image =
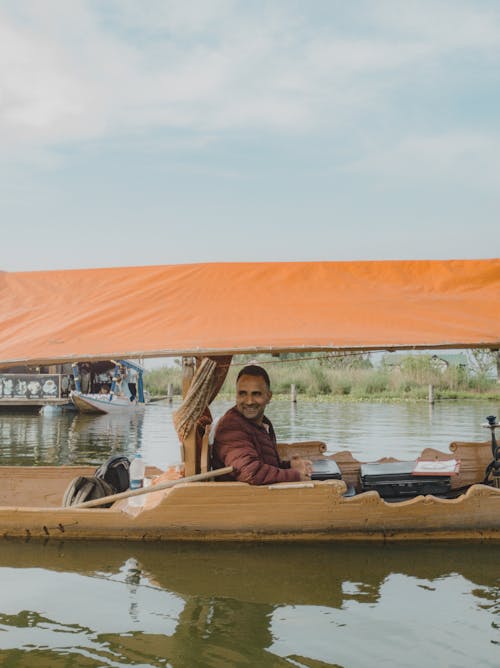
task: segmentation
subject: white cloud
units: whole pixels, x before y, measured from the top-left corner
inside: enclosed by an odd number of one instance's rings
[[[413,183],[448,181],[466,187],[473,183],[486,189],[499,184],[500,164],[500,136],[487,134],[450,132],[442,135],[408,136],[389,148],[373,150],[368,153],[360,160],[349,165],[345,170],[360,173],[364,172],[372,174],[379,184],[394,184],[395,180]]]
[[[402,40],[418,40],[428,45],[429,49],[436,54],[440,52],[447,52],[458,49],[479,49],[483,51],[492,47],[498,49],[500,33],[500,8],[498,4],[485,2],[479,3],[468,0],[406,0],[402,3],[391,0],[380,0],[372,5],[374,22],[381,29],[398,36]]]
[[[117,24],[127,31],[142,31],[152,35],[180,35],[184,37],[193,37],[224,32],[224,27],[228,22],[233,23],[237,18],[241,5],[233,0],[188,0],[149,0],[145,3],[134,0],[107,0],[107,10],[109,14]]]
[[[340,128],[354,116],[366,117],[383,107],[402,81],[407,85],[419,63],[440,63],[439,59],[464,49],[490,50],[500,42],[499,11],[477,9],[473,3],[405,2],[361,3],[366,29],[353,7],[349,32],[334,19],[324,25],[317,22],[314,2],[305,11],[288,2],[253,4],[228,0],[149,1],[115,0],[104,3],[81,0],[47,0],[40,2],[5,2],[0,13],[0,143],[12,151],[21,146],[33,148],[132,135],[156,128],[177,129],[212,137],[226,129],[254,129],[293,132]]]
[[[51,133],[51,128],[55,129],[55,134],[60,134],[62,129],[60,125],[56,130],[54,126],[82,111],[83,107],[79,86],[73,81],[69,73],[59,59],[62,54],[56,46],[45,40],[38,39],[28,31],[22,31],[4,22],[0,25],[1,72],[0,76],[1,86],[0,129],[8,138],[22,130],[34,135],[42,131]]]

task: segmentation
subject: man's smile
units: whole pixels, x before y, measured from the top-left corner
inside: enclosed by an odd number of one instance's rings
[[[237,381],[236,407],[239,412],[250,421],[254,421],[258,424],[262,424],[265,409],[272,396],[264,378],[257,376],[243,374]]]

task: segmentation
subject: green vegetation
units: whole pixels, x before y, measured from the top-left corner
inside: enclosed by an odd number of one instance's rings
[[[470,364],[448,365],[434,356],[421,354],[387,355],[374,367],[368,355],[310,354],[282,356],[278,358],[262,354],[258,359],[271,375],[274,396],[289,396],[293,383],[298,397],[323,400],[350,400],[415,401],[429,399],[429,385],[433,385],[434,399],[454,399],[477,398],[500,399],[500,386],[493,372],[496,358],[492,352],[491,365],[487,365],[481,355],[481,369],[474,365],[473,350],[468,357]],[[153,396],[166,395],[171,383],[175,394],[181,394],[181,369],[179,365],[159,369],[145,373],[145,385]],[[250,361],[250,356],[236,356],[221,392],[223,396],[233,397],[236,376],[242,366]]]
[[[168,395],[169,385],[172,385],[172,390],[174,395],[181,395],[182,391],[182,372],[179,364],[174,367],[164,367],[144,372],[144,384],[146,389],[150,392],[153,397],[164,396]]]

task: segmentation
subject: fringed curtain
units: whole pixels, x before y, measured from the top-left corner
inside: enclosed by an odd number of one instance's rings
[[[232,356],[216,356],[203,358],[196,371],[188,391],[180,407],[174,414],[174,424],[180,440],[184,441],[187,436],[195,425],[203,426],[202,436],[206,425],[211,422],[211,414],[208,407],[215,398],[223,384],[229,369]]]

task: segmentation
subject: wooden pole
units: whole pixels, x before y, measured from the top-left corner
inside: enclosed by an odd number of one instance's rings
[[[294,403],[296,403],[297,399],[296,394],[296,386],[295,384],[291,384],[291,401]]]
[[[193,357],[182,357],[182,397],[185,397],[190,386],[195,372],[195,362]]]
[[[429,384],[429,388],[428,397],[429,404],[434,404],[434,388],[432,384]]]
[[[195,423],[181,444],[181,449],[182,459],[184,463],[186,475],[189,476],[196,474],[196,438],[197,426]]]
[[[167,398],[170,404],[172,403],[173,399],[173,383],[169,383],[167,387]]]
[[[194,427],[188,436],[180,446],[181,454],[181,458],[185,465],[186,474],[189,476],[196,474],[196,433]],[[194,376],[195,370],[195,357],[182,357],[182,398],[184,399],[186,396]]]
[[[84,502],[70,506],[59,508],[57,510],[61,510],[91,508],[96,507],[124,499],[151,493],[156,491],[160,491],[177,485],[181,483],[202,481],[231,473],[233,470],[232,466],[205,472],[204,473],[169,481],[148,487],[135,490],[131,490]]]

